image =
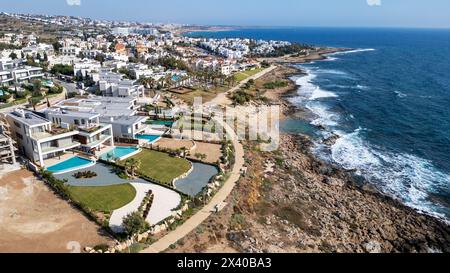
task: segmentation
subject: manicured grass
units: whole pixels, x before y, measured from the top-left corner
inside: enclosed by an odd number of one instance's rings
[[[134,199],[136,195],[136,191],[134,187],[129,184],[123,184],[121,185],[106,186],[92,187],[79,187],[69,186],[68,190],[72,199],[77,202],[84,205],[94,211],[109,213],[126,205]]]
[[[173,157],[165,153],[154,151],[144,149],[142,152],[132,157],[133,158],[142,162],[138,171],[142,174],[148,177],[165,184],[170,185],[173,179],[182,175],[186,173],[190,170],[191,166],[190,162],[186,159]],[[118,164],[124,164],[123,161]]]
[[[239,72],[235,74],[236,76],[237,81],[240,82],[264,70],[261,68],[256,68],[258,69],[243,71],[245,72]]]

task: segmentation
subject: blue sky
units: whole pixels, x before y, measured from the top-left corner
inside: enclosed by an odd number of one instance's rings
[[[444,0],[220,0],[77,0],[0,0],[0,11],[30,13],[62,15],[72,15],[103,19],[144,21],[149,22],[164,22],[219,25],[274,26],[330,26],[343,27],[347,26],[358,27],[407,27],[450,28],[450,0]]]

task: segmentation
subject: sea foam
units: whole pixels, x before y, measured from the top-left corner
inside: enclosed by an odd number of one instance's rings
[[[439,188],[444,189],[450,182],[449,176],[441,172],[434,167],[431,162],[409,154],[393,153],[371,145],[363,140],[361,134],[364,130],[360,128],[357,130],[348,134],[337,132],[340,137],[331,148],[331,159],[342,167],[349,170],[356,170],[357,174],[363,176],[384,192],[402,201],[409,206],[421,211],[440,218],[445,219],[445,207],[430,201],[430,197],[429,193],[436,192],[440,192]]]

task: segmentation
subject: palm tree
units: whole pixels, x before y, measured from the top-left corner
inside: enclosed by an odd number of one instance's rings
[[[139,169],[141,165],[141,161],[133,158],[129,158],[131,159],[126,160],[125,164],[125,168],[128,175],[129,175],[133,178],[135,177],[135,173],[137,169]]]

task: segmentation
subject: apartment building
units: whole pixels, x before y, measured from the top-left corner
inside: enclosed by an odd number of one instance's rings
[[[93,154],[106,146],[114,146],[113,133],[111,124],[100,123],[100,114],[89,112],[84,112],[67,110],[59,107],[51,107],[42,112],[46,117],[49,120],[55,125],[60,126],[63,124],[70,124],[73,128],[79,132],[75,137],[75,140],[80,143],[80,150],[84,152]]]
[[[78,47],[70,46],[65,46],[67,47],[62,47],[59,49],[59,53],[62,55],[67,56],[79,56],[82,49]]]
[[[0,84],[6,84],[8,85],[16,83],[30,82],[35,79],[39,79],[44,76],[43,69],[39,67],[35,67],[29,66],[24,65],[22,60],[13,60],[10,58],[2,58],[0,61]]]
[[[6,118],[10,126],[12,136],[17,143],[19,152],[26,156],[32,162],[42,167],[45,167],[45,160],[60,156],[68,151],[81,146],[81,143],[77,141],[76,136],[80,133],[68,124],[62,122],[58,125],[45,118],[41,115],[35,112],[23,109],[17,109],[12,112],[7,114]]]
[[[91,96],[88,98],[74,98],[63,101],[55,106],[66,111],[71,111],[80,115],[83,113],[93,114],[98,115],[99,123],[104,124],[109,124],[112,128],[112,133],[115,138],[135,138],[137,134],[144,132],[149,127],[145,124],[149,117],[136,116],[138,106],[137,103],[137,99],[132,97],[105,97]]]

